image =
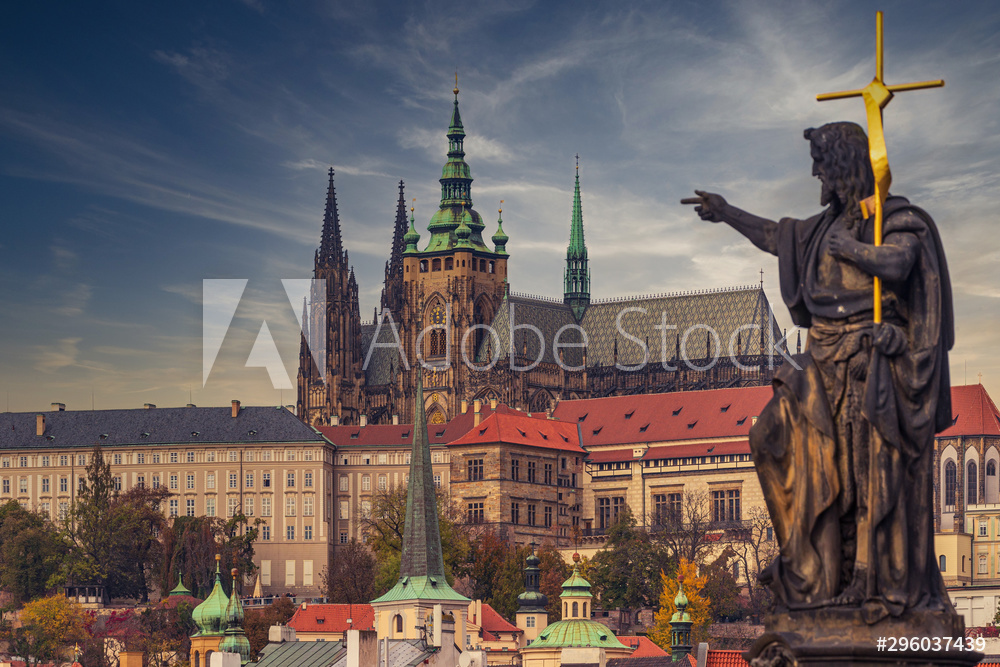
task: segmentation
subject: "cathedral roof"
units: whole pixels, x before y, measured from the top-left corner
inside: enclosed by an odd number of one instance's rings
[[[953,386],[951,390],[953,425],[944,431],[940,433],[938,437],[951,437],[965,435],[1000,435],[1000,411],[982,385]]]

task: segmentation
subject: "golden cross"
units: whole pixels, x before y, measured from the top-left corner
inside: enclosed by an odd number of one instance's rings
[[[882,244],[882,221],[883,207],[891,182],[891,178],[883,127],[882,109],[886,106],[896,92],[944,86],[944,80],[939,80],[893,85],[885,85],[884,80],[883,43],[883,14],[878,10],[876,20],[876,73],[874,79],[865,88],[817,95],[817,100],[822,101],[854,97],[863,97],[866,109],[870,158],[875,180],[876,191],[871,198],[862,202],[862,211],[866,218],[869,214],[870,199],[874,199],[874,244],[877,246]],[[874,322],[881,322],[881,278],[874,276]]]

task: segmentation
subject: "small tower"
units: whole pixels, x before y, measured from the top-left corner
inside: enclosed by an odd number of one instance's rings
[[[516,613],[516,626],[524,632],[524,639],[529,642],[535,639],[538,635],[548,624],[547,611],[548,597],[540,592],[540,560],[535,554],[533,550],[526,560],[525,575],[525,592],[518,596],[519,607]]]
[[[579,172],[579,155],[577,157],[576,175],[570,238],[566,258],[566,266],[564,274],[564,303],[570,305],[577,320],[581,320],[590,302],[590,275],[588,263],[588,253],[584,238]]]
[[[219,652],[238,653],[241,657],[241,665],[247,664],[251,657],[251,648],[243,628],[245,611],[237,591],[237,578],[238,570],[233,568],[231,572],[232,576],[232,585],[231,594],[226,612],[226,622],[227,626],[224,633],[224,637],[219,645]]]
[[[690,638],[692,622],[690,615],[686,610],[688,603],[683,587],[683,577],[678,577],[678,592],[674,602],[676,610],[671,619],[671,658],[673,663],[683,661],[692,649]]]
[[[221,555],[216,554],[216,566],[215,583],[209,596],[192,611],[192,618],[198,630],[191,638],[190,664],[194,667],[208,667],[208,653],[217,651],[227,628],[227,610],[229,606],[229,598],[224,591],[222,584],[220,568]]]

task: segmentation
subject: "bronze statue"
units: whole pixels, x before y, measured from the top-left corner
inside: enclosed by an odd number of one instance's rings
[[[749,434],[751,448],[781,553],[760,578],[774,590],[779,611],[831,608],[857,609],[866,623],[919,611],[954,613],[935,560],[932,493],[932,447],[935,434],[952,424],[948,356],[954,338],[950,282],[940,239],[931,216],[901,197],[888,196],[883,208],[883,244],[874,246],[873,217],[861,203],[876,191],[865,130],[853,123],[833,123],[805,131],[813,157],[813,174],[821,180],[823,212],[805,220],[785,219],[775,223],[731,206],[721,196],[703,191],[681,203],[696,204],[701,219],[729,224],[763,250],[778,256],[781,292],[796,325],[809,328],[807,352],[794,356],[795,364],[784,364],[774,378],[774,395]],[[873,318],[873,276],[881,277],[882,323]]]

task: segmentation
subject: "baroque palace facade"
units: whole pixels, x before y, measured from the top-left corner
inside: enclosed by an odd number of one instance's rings
[[[488,245],[484,218],[472,208],[471,172],[464,153],[465,134],[456,89],[448,135],[448,152],[441,179],[441,202],[428,224],[429,240],[422,244],[411,207],[408,220],[402,181],[400,185],[391,247],[380,303],[371,322],[361,322],[358,285],[344,244],[332,168],[330,174],[321,240],[314,259],[315,289],[303,307],[303,329],[298,377],[297,414],[309,425],[411,422],[417,371],[423,373],[424,401],[430,424],[443,424],[458,415],[463,401],[495,401],[533,413],[550,411],[559,400],[769,384],[775,367],[781,363],[785,347],[761,285],[652,296],[591,300],[591,276],[584,232],[579,172],[577,165],[562,300],[514,293],[501,211]]]

